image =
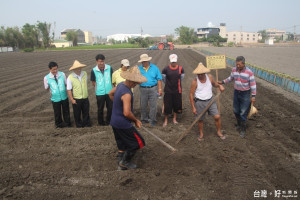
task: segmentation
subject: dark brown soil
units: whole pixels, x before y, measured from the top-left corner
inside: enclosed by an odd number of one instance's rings
[[[0,53],[0,86],[0,128],[0,198],[5,199],[159,199],[238,199],[253,199],[255,191],[267,190],[269,199],[274,199],[274,190],[300,192],[300,122],[300,106],[261,84],[257,84],[258,92],[256,106],[260,112],[248,121],[247,138],[241,139],[234,127],[235,120],[232,107],[233,84],[226,85],[226,90],[221,96],[222,128],[228,138],[223,141],[217,137],[213,119],[209,116],[205,122],[205,139],[202,143],[196,140],[198,133],[196,125],[192,130],[177,146],[175,142],[194,120],[188,97],[190,85],[193,76],[192,72],[203,57],[195,51],[186,49],[170,51],[118,50],[68,51],[28,53]],[[69,75],[69,69],[75,59],[89,66],[85,69],[89,74],[95,63],[95,55],[102,52],[106,57],[106,62],[116,70],[120,67],[120,61],[126,57],[133,64],[137,64],[140,54],[147,53],[153,57],[152,62],[162,68],[168,64],[168,56],[175,52],[179,57],[179,64],[183,66],[186,74],[183,85],[184,112],[179,118],[179,125],[173,125],[170,118],[167,128],[162,128],[162,116],[158,112],[158,126],[150,130],[178,150],[175,154],[170,155],[170,151],[145,131],[139,130],[146,140],[146,147],[139,151],[134,160],[138,166],[137,170],[117,171],[116,153],[117,149],[111,127],[97,126],[97,108],[95,95],[91,84],[89,85],[90,113],[93,124],[92,128],[74,128],[55,129],[53,111],[49,96],[43,87],[43,78],[48,72],[48,63],[53,60],[59,64],[59,69]],[[134,112],[139,117],[139,88],[135,88]],[[230,73],[230,68],[219,71],[219,79],[226,78]],[[159,111],[163,103],[159,102]],[[72,119],[72,109],[70,105]]]

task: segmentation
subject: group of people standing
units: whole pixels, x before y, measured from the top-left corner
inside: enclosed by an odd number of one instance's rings
[[[77,128],[90,127],[92,126],[89,114],[89,110],[90,106],[88,96],[88,79],[87,72],[81,70],[87,66],[79,62],[76,59],[70,69],[68,70],[73,72],[66,78],[66,75],[62,72],[58,70],[58,64],[55,62],[49,62],[49,74],[44,77],[44,86],[46,90],[50,91],[51,95],[51,99],[54,111],[55,123],[56,128],[71,127],[68,96],[72,104],[75,123]],[[104,63],[105,57],[101,54],[96,55],[96,61],[97,65],[92,69],[90,78],[95,89],[98,109],[98,125],[108,125],[111,117],[112,103],[108,96],[109,91],[113,88],[111,81],[112,71],[112,67]],[[105,103],[107,108],[107,117],[104,122],[103,113]],[[64,122],[63,123],[61,112],[62,110]]]
[[[120,69],[114,72],[111,66],[105,63],[105,56],[99,53],[96,57],[96,66],[92,69],[90,79],[95,89],[98,109],[98,125],[103,126],[111,125],[113,130],[118,149],[118,167],[121,169],[136,168],[135,164],[131,163],[131,160],[137,150],[145,146],[145,142],[142,136],[132,124],[132,121],[138,129],[144,124],[150,124],[150,126],[156,126],[157,122],[156,118],[158,97],[162,95],[162,82],[164,82],[163,112],[165,116],[164,118],[163,127],[166,127],[168,123],[168,116],[173,114],[173,123],[178,124],[176,115],[182,113],[182,81],[185,75],[183,67],[177,64],[178,57],[175,53],[169,56],[170,64],[164,68],[161,73],[157,66],[149,61],[153,58],[143,53],[138,61],[142,65],[131,67],[127,59],[122,59]],[[245,59],[242,55],[236,58],[236,67],[233,68],[230,76],[222,81],[215,81],[209,70],[201,62],[192,73],[196,75],[191,84],[189,96],[192,111],[196,116],[200,114],[213,99],[212,87],[216,87],[221,93],[226,89],[221,85],[234,81],[234,102],[233,100],[234,113],[237,120],[236,129],[240,131],[240,136],[245,138],[247,116],[250,109],[250,104],[255,102],[256,88],[256,84],[254,76],[251,70],[245,66]],[[56,127],[71,126],[70,119],[69,103],[68,96],[72,103],[75,122],[77,127],[91,127],[91,122],[89,112],[89,106],[87,80],[87,73],[81,70],[85,65],[76,60],[70,70],[74,71],[67,78],[63,72],[58,71],[58,65],[54,62],[49,62],[49,74],[44,77],[44,87],[51,92],[51,99],[54,111]],[[217,130],[217,135],[223,140],[227,137],[221,133],[221,118],[215,102],[210,105],[207,111],[209,115],[213,116]],[[139,84],[140,100],[141,120],[137,119],[133,112],[133,88]],[[203,123],[205,116],[204,114],[198,122],[199,132],[198,140],[202,142],[204,138],[203,129]],[[103,110],[106,103],[107,111],[106,120],[104,120],[104,115]],[[63,114],[64,122],[62,121],[61,110]]]

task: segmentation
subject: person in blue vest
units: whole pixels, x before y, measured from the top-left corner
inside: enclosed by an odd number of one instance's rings
[[[70,70],[74,71],[68,76],[67,81],[67,91],[69,98],[72,103],[75,122],[77,128],[90,127],[91,127],[91,123],[89,113],[89,105],[90,107],[88,96],[87,77],[87,73],[84,71],[82,71],[82,68],[87,66],[85,64],[81,64],[79,61],[75,60],[72,66],[69,70]]]
[[[98,110],[98,124],[101,126],[106,126],[110,124],[111,115],[112,111],[112,102],[108,95],[110,91],[113,87],[112,82],[112,76],[113,70],[111,66],[107,64],[105,64],[105,56],[99,53],[96,57],[96,61],[97,65],[92,69],[91,74],[91,79],[92,83],[95,88]],[[103,112],[105,103],[107,110],[106,121],[104,121],[104,112]]]
[[[123,170],[136,168],[135,164],[131,163],[131,160],[135,154],[137,150],[142,148],[145,146],[145,142],[143,138],[140,134],[132,124],[133,121],[137,128],[140,128],[142,125],[141,121],[136,118],[133,112],[133,96],[132,89],[137,85],[148,81],[144,76],[142,76],[137,66],[135,66],[126,71],[122,71],[120,75],[122,78],[127,79],[123,82],[119,83],[117,87],[114,88],[110,91],[109,96],[113,102],[113,107],[111,121],[110,123],[112,127],[117,145],[118,149],[118,159],[119,169]]]
[[[150,121],[151,126],[155,126],[157,121],[156,119],[157,109],[157,104],[158,96],[162,96],[162,76],[158,67],[149,61],[153,58],[151,57],[150,57],[146,54],[142,54],[139,61],[137,61],[143,64],[139,66],[140,73],[147,78],[147,82],[140,84],[140,101],[141,115],[141,119],[142,123],[149,123]],[[148,105],[149,104],[149,115],[148,117],[147,111]]]
[[[65,126],[70,127],[71,125],[70,120],[70,116],[69,103],[66,88],[66,77],[64,73],[60,71],[58,71],[58,64],[55,62],[50,62],[48,66],[49,68],[49,74],[44,77],[44,88],[51,93],[51,99],[53,107],[55,119],[55,124],[56,128],[62,128]],[[63,114],[64,122],[63,122],[62,118],[62,114]]]

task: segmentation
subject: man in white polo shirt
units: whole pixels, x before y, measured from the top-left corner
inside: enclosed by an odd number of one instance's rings
[[[66,89],[66,78],[64,73],[60,71],[58,71],[58,64],[55,62],[50,62],[48,66],[49,68],[49,74],[44,77],[44,88],[51,93],[51,100],[53,107],[55,119],[55,124],[56,128],[63,128],[64,126],[71,127],[70,118],[69,103],[67,94]],[[64,122],[63,124],[62,116],[63,115]]]

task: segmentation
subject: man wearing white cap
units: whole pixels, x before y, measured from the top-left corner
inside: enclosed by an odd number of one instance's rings
[[[137,61],[143,64],[139,66],[139,69],[142,75],[146,77],[148,81],[144,83],[140,84],[140,99],[141,115],[141,119],[143,123],[149,123],[149,121],[152,126],[156,125],[157,103],[158,95],[161,96],[162,94],[162,82],[161,84],[162,77],[159,68],[155,65],[149,62],[153,58],[151,57],[150,57],[146,54],[142,54],[139,61]],[[148,103],[150,108],[149,117],[147,113]]]
[[[164,108],[163,113],[164,111],[165,119],[163,125],[164,128],[167,125],[168,121],[168,115],[172,114],[173,111],[173,123],[176,124],[178,123],[176,117],[177,119],[177,113],[182,113],[182,80],[184,77],[184,70],[181,65],[180,67],[177,63],[178,56],[175,54],[171,54],[169,57],[170,61],[170,65],[165,67],[162,71],[163,82],[165,83],[164,92]]]
[[[116,87],[120,82],[124,82],[126,80],[120,76],[122,75],[120,75],[122,71],[127,71],[130,66],[130,64],[128,60],[127,59],[123,59],[121,62],[121,67],[116,71],[112,74],[112,84]]]
[[[87,78],[87,74],[86,72],[81,70],[82,68],[87,66],[85,64],[81,64],[79,61],[75,60],[72,67],[68,70],[73,70],[73,72],[68,76],[67,81],[67,91],[69,98],[71,101],[73,106],[73,110],[75,122],[77,128],[90,127],[91,125],[89,114],[89,102],[88,97]],[[82,115],[82,120],[81,117],[81,113]]]
[[[121,82],[118,86],[114,88],[109,92],[109,96],[113,103],[113,107],[111,119],[110,124],[112,126],[118,148],[118,159],[119,169],[137,168],[135,164],[131,163],[131,160],[135,154],[137,150],[144,147],[145,143],[143,138],[131,123],[132,121],[138,129],[143,124],[133,115],[133,94],[131,90],[133,88],[137,85],[148,81],[144,76],[142,76],[137,66],[135,66],[127,71],[121,71],[121,77],[125,79],[125,82]]]
[[[224,87],[216,82],[214,80],[212,75],[210,74],[205,74],[211,71],[207,68],[201,63],[199,63],[198,67],[192,72],[198,76],[193,79],[193,80],[191,84],[190,93],[190,101],[192,108],[193,113],[196,115],[201,113],[205,109],[212,99],[213,94],[212,91],[212,86],[219,88],[222,93],[224,91]],[[207,111],[209,115],[213,116],[215,120],[215,124],[217,129],[217,135],[223,140],[225,139],[225,135],[222,134],[221,129],[221,122],[220,115],[217,108],[216,102],[214,102],[209,108]],[[200,134],[198,138],[199,142],[203,140],[203,120],[205,119],[205,115],[203,115],[200,119],[198,123],[198,126]]]

